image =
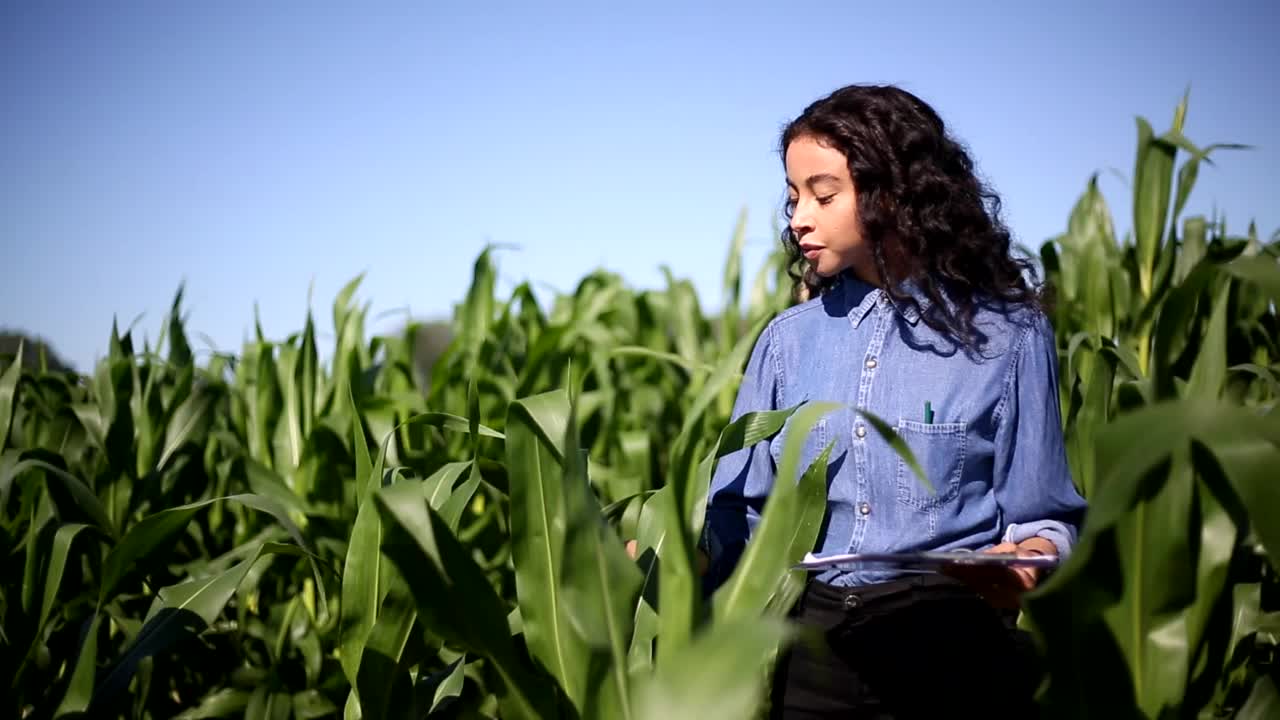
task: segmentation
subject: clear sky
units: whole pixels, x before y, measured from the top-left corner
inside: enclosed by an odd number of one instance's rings
[[[332,297],[349,278],[368,272],[359,297],[373,302],[373,332],[393,331],[406,317],[445,317],[465,293],[475,255],[489,242],[520,246],[500,253],[501,293],[525,278],[566,291],[597,266],[620,272],[635,286],[660,286],[661,264],[694,281],[708,307],[717,306],[728,239],[739,208],[749,208],[749,273],[772,245],[770,225],[783,197],[783,174],[775,149],[779,127],[809,102],[848,82],[898,82],[937,106],[1006,202],[1006,217],[1021,243],[1034,248],[1065,228],[1068,210],[1095,171],[1122,231],[1130,226],[1126,179],[1132,172],[1136,114],[1164,131],[1185,88],[1192,88],[1186,132],[1195,142],[1248,142],[1256,149],[1219,154],[1217,166],[1203,169],[1189,212],[1222,212],[1236,231],[1255,219],[1266,238],[1280,228],[1280,8],[1274,0],[1206,2],[714,2],[503,2],[305,3],[275,2],[7,2],[0,12],[0,324],[41,335],[82,371],[105,352],[113,315],[154,338],[179,282],[185,281],[190,334],[205,333],[220,349],[238,351],[260,303],[265,332],[278,339],[302,327],[310,285],[319,328],[328,333]]]

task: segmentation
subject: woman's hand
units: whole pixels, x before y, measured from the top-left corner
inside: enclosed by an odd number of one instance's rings
[[[1020,604],[1022,594],[1034,588],[1040,579],[1042,569],[1037,567],[1016,566],[1010,567],[966,565],[947,568],[946,573],[964,582],[995,607],[1003,609],[1017,608]],[[1008,542],[999,544],[982,552],[998,554],[1015,553],[1021,556],[1044,555],[1057,555],[1057,549],[1050,540],[1034,536],[1018,544]]]
[[[709,565],[709,560],[707,556],[701,548],[696,548],[696,556],[697,570],[699,575],[704,575]],[[633,539],[626,542],[626,549],[629,555],[632,559],[636,558],[638,545],[637,540]]]

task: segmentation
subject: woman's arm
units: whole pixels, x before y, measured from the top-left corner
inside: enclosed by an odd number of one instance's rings
[[[775,471],[767,440],[728,454],[720,458],[710,483],[703,537],[699,543],[709,560],[703,586],[709,593],[729,577],[759,519],[765,499],[773,484]],[[731,422],[748,412],[778,409],[779,396],[777,359],[773,333],[775,327],[771,324],[765,327],[748,360],[731,415]]]
[[[1077,492],[1068,466],[1060,418],[1056,349],[1052,327],[1044,316],[1038,316],[1018,340],[997,411],[998,427],[995,438],[994,492],[1002,516],[1003,531],[999,542],[985,552],[1050,555],[1066,558],[1076,540],[1085,509],[1085,501]],[[972,566],[947,571],[965,582],[997,608],[1017,608],[1022,593],[1036,587],[1042,571],[1027,567],[1008,568]]]
[[[1061,420],[1057,355],[1053,330],[1047,318],[1039,314],[1024,331],[1005,381],[1004,396],[997,410],[999,424],[995,439],[994,492],[1004,518],[1003,543],[1022,544],[1034,537],[1049,541],[1060,558],[1066,558],[1076,540],[1086,505],[1074,484],[1067,460]]]

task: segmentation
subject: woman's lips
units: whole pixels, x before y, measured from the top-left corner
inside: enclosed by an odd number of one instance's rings
[[[823,248],[822,246],[810,244],[801,244],[800,248],[805,258],[812,260],[820,253]]]

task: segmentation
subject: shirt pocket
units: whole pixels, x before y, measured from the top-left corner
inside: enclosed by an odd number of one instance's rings
[[[896,457],[896,488],[898,501],[910,507],[924,511],[944,504],[954,498],[958,493],[966,455],[967,423],[927,423],[900,419],[895,429],[910,449],[933,488],[932,494],[903,458]]]

